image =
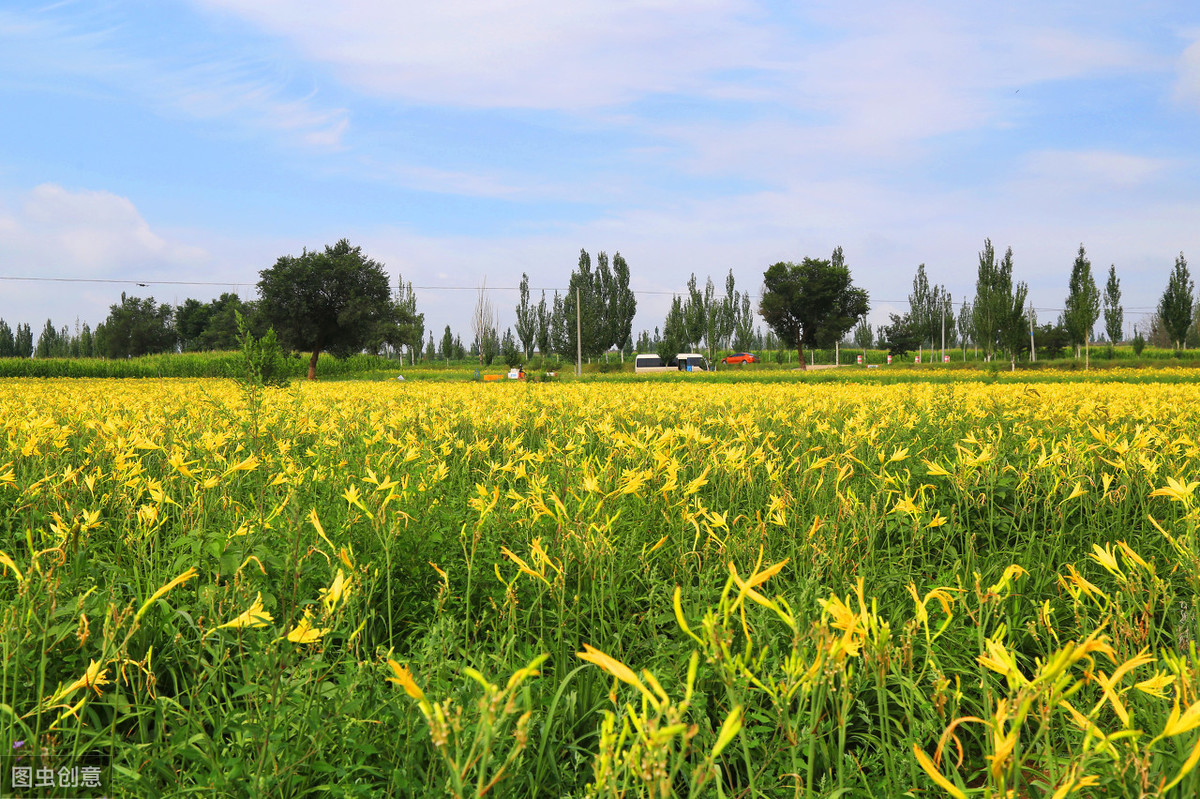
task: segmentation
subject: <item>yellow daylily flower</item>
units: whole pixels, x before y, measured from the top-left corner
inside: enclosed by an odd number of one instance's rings
[[[325,628],[317,628],[313,626],[313,618],[310,611],[306,608],[303,617],[291,631],[286,636],[287,640],[296,643],[306,644],[318,642],[329,630]]]
[[[1200,485],[1200,481],[1195,481],[1188,483],[1184,483],[1169,477],[1167,479],[1168,485],[1150,492],[1150,497],[1164,496],[1168,497],[1173,501],[1181,502],[1190,507],[1193,495],[1195,491]]]
[[[339,568],[332,584],[327,588],[320,589],[321,600],[327,614],[333,612],[348,595],[352,578],[347,578],[343,570]]]
[[[419,700],[425,700],[425,694],[416,683],[410,670],[407,665],[402,665],[389,658],[387,664],[394,674],[394,677],[387,677],[387,681],[400,685],[411,698]]]
[[[259,592],[251,606],[236,618],[217,627],[213,630],[229,628],[239,629],[249,627],[264,627],[269,623],[273,622],[273,616],[264,610],[261,592]]]

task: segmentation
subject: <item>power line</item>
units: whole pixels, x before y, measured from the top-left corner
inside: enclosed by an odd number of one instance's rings
[[[253,285],[257,282],[235,281],[197,281],[138,279],[75,278],[32,276],[0,276],[1,281],[119,284],[135,285],[139,287],[146,287],[158,285],[193,286],[214,286],[239,287]],[[413,290],[434,291],[478,291],[480,286],[441,286],[413,286]],[[681,291],[653,290],[631,290],[636,295],[678,296],[686,293]],[[1140,307],[1124,306],[1123,310],[1130,312],[1156,312],[1158,307]],[[568,287],[530,287],[529,291],[569,291]],[[875,302],[893,305],[906,305],[910,300],[876,299]],[[521,287],[505,286],[487,286],[485,290],[508,291],[519,291]],[[1064,312],[1065,308],[1041,307],[1033,307],[1034,312]],[[970,301],[960,300],[950,304],[960,307]],[[753,298],[761,298],[760,294],[748,294]]]
[[[236,286],[249,285],[249,283],[232,281],[184,281],[141,279],[68,278],[15,276],[0,276],[0,280],[11,281],[40,282],[121,284],[129,284],[141,287],[147,287],[151,285],[184,285],[207,286]]]

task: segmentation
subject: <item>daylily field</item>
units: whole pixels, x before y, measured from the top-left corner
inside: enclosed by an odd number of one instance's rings
[[[115,796],[877,797],[1192,796],[1200,795],[1200,496],[1200,389],[1182,372],[1168,382],[984,379],[910,384],[674,381],[531,384],[336,382],[254,392],[228,380],[0,380],[0,742],[5,752],[60,759],[98,751],[110,756]]]

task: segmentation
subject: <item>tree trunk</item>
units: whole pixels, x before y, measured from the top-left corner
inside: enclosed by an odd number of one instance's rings
[[[311,355],[309,364],[308,377],[309,380],[315,380],[316,376],[316,367],[320,351],[318,349],[314,349]]]
[[[797,348],[799,367],[800,369],[805,370],[807,369],[807,365],[803,351],[802,344]]]

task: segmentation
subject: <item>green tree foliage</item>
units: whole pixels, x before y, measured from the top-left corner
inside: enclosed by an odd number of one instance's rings
[[[913,291],[909,296],[910,309],[909,314],[910,319],[920,337],[919,347],[927,347],[932,350],[939,346],[944,339],[947,344],[953,345],[956,340],[955,331],[955,319],[951,296],[943,285],[931,285],[925,273],[925,264],[919,264],[913,283]]]
[[[48,318],[39,336],[35,349],[35,357],[40,358],[45,358],[54,357],[58,355],[59,348],[58,343],[58,332],[52,323]]]
[[[416,309],[416,297],[411,281],[405,282],[402,276],[398,276],[398,284],[393,317],[378,326],[377,340],[398,351],[403,347],[408,349],[410,363],[414,363],[423,343],[425,330],[423,313],[418,313]]]
[[[58,358],[79,357],[79,346],[78,335],[72,336],[68,327],[64,325],[60,328],[56,328],[48,318],[36,343],[34,353],[37,358]]]
[[[17,358],[30,358],[33,354],[33,338],[31,329],[28,323],[18,324],[14,338],[16,354]]]
[[[968,343],[973,340],[974,322],[974,308],[972,302],[964,301],[959,309],[955,323],[957,333],[957,337],[962,347],[965,356]]]
[[[249,324],[240,311],[234,310],[234,317],[238,332],[238,341],[246,369],[246,383],[253,387],[282,387],[288,384],[285,369],[284,355],[280,347],[274,330],[269,328],[262,337],[254,337]]]
[[[1000,263],[996,262],[994,249],[990,239],[985,239],[984,249],[980,252],[975,299],[971,306],[971,338],[985,353],[989,359],[1001,350],[1007,352],[1005,342],[1015,343],[1017,332],[1010,327],[1018,323],[1022,334],[1027,337],[1027,327],[1024,323],[1024,296],[1021,296],[1020,313],[1014,317],[1013,311],[1015,296],[1012,280],[1013,256],[1011,247],[1007,248],[1003,259]]]
[[[884,348],[894,357],[903,359],[908,353],[917,350],[922,343],[920,325],[912,318],[911,314],[900,315],[890,314],[890,324],[881,328],[880,345]]]
[[[501,343],[499,334],[495,325],[493,324],[484,331],[481,344],[479,346],[479,354],[484,366],[490,366],[501,351]]]
[[[478,290],[477,299],[471,318],[471,325],[473,337],[472,344],[472,354],[478,358],[480,367],[490,364],[499,350],[498,320],[487,290],[485,277]],[[495,346],[491,346],[494,340]]]
[[[519,290],[519,300],[516,310],[516,337],[520,342],[526,358],[530,357],[538,331],[538,322],[537,307],[532,305],[529,298],[529,279],[527,274],[523,272]]]
[[[935,302],[932,289],[925,273],[925,266],[922,262],[918,267],[913,282],[913,290],[909,297],[909,311],[906,317],[906,324],[911,327],[918,337],[918,346],[922,346],[932,341],[931,328],[933,322]]]
[[[571,275],[566,296],[562,298],[557,352],[564,358],[574,360],[577,352],[587,359],[598,357],[606,348],[606,333],[603,312],[603,292],[597,272],[593,269],[590,255],[585,250],[581,249],[577,267]],[[607,270],[607,255],[602,259]]]
[[[1061,324],[1045,324],[1035,328],[1035,342],[1038,349],[1044,352],[1049,359],[1055,359],[1060,357],[1065,348],[1070,344],[1070,336],[1066,328]]]
[[[749,291],[743,291],[738,297],[734,319],[733,340],[732,344],[734,349],[738,351],[747,351],[756,348],[757,338],[755,328],[756,317]]]
[[[273,267],[261,271],[258,285],[261,312],[266,322],[275,329],[282,344],[292,349],[311,352],[308,375],[310,380],[315,379],[318,356],[325,351],[342,358],[361,351],[370,344],[396,336],[410,320],[399,318],[400,308],[392,299],[388,277],[381,264],[365,256],[360,249],[343,239],[319,252],[304,250],[301,256],[282,255]]]
[[[688,294],[683,303],[684,334],[689,350],[698,347],[704,335],[705,331],[707,318],[703,294],[699,288],[695,274],[692,273],[687,284]]]
[[[722,315],[722,304],[716,293],[715,286],[711,277],[707,277],[702,299],[702,306],[704,321],[702,329],[702,340],[711,361],[721,341]]]
[[[839,246],[830,260],[806,258],[799,264],[782,261],[766,269],[759,309],[766,323],[788,347],[796,348],[801,368],[807,368],[803,347],[825,347],[840,339],[870,309],[867,291],[854,287]]]
[[[244,303],[237,294],[227,292],[206,304],[190,297],[174,311],[174,323],[181,349],[185,351],[227,351],[241,348],[236,318],[239,313],[248,320],[252,332],[259,334],[254,303]]]
[[[95,350],[94,338],[89,325],[85,321],[82,325],[78,339],[79,345],[79,357],[96,357],[97,354]]]
[[[1091,264],[1081,243],[1073,265],[1068,287],[1068,295],[1065,302],[1064,320],[1070,339],[1070,343],[1076,348],[1076,358],[1080,353],[1080,348],[1089,346],[1094,326],[1100,314],[1100,295],[1091,270]]]
[[[637,301],[630,285],[630,270],[627,262],[619,251],[614,254],[612,264],[613,280],[606,311],[610,321],[611,340],[610,345],[616,347],[623,355],[632,346],[632,326],[637,307]]]
[[[538,352],[544,357],[550,354],[552,350],[551,341],[551,325],[553,306],[548,306],[544,289],[536,310],[537,331],[536,338]]]
[[[874,333],[871,326],[864,316],[859,321],[854,330],[854,344],[865,351],[874,347]]]
[[[550,350],[563,358],[574,359],[573,337],[569,337],[567,328],[568,324],[566,317],[565,304],[560,294],[556,291],[551,305],[549,330]],[[570,323],[574,325],[574,319]]]
[[[647,353],[656,350],[657,344],[656,340],[657,336],[652,337],[648,330],[644,330],[639,333],[635,346],[635,352],[640,353]],[[656,335],[658,329],[656,328]]]
[[[455,345],[455,340],[449,325],[446,324],[441,341],[440,357],[444,359],[448,364],[449,360],[457,355]]]
[[[687,323],[684,300],[678,296],[675,296],[664,323],[661,336],[658,341],[657,353],[665,364],[688,347],[689,343],[687,339]]]
[[[998,340],[1001,350],[1010,356],[1011,367],[1015,372],[1015,362],[1020,353],[1029,351],[1030,343],[1029,332],[1031,323],[1026,308],[1028,289],[1026,282],[1022,281],[1011,288],[1008,294],[1006,304],[999,307],[999,336]],[[1006,253],[1007,273],[1011,276],[1011,247]]]
[[[11,327],[2,319],[0,319],[0,358],[10,358],[16,356],[16,341]]]
[[[105,349],[102,354],[110,358],[138,357],[143,355],[167,352],[175,349],[176,335],[172,325],[173,311],[169,304],[156,304],[153,297],[142,299],[127,296],[122,292],[120,305],[112,305],[108,316],[103,324]]]
[[[513,334],[512,328],[507,328],[501,342],[501,356],[506,364],[510,368],[514,368],[525,362],[524,352],[518,347],[518,343]]]
[[[547,328],[550,347],[564,357],[574,360],[576,353],[576,328],[580,330],[582,357],[589,359],[597,357],[614,347],[624,353],[631,344],[632,324],[636,309],[636,299],[629,285],[630,276],[628,264],[619,252],[613,257],[611,265],[607,253],[598,253],[595,269],[587,251],[581,249],[577,268],[572,273],[566,295],[561,298],[556,293]]]
[[[1123,331],[1123,308],[1121,302],[1121,295],[1120,282],[1116,275],[1115,264],[1110,266],[1104,293],[1104,305],[1103,310],[1105,325],[1105,331],[1110,344],[1110,355],[1113,346],[1121,340]]]
[[[1184,348],[1188,329],[1192,323],[1194,283],[1190,277],[1186,259],[1182,251],[1177,258],[1166,288],[1158,304],[1158,312],[1167,334],[1177,350]]]
[[[732,338],[737,319],[739,294],[735,287],[735,279],[731,268],[725,279],[725,294],[721,297],[718,309],[718,320],[716,334],[717,349],[728,347]]]

